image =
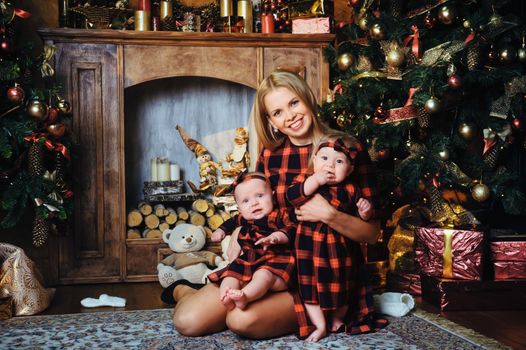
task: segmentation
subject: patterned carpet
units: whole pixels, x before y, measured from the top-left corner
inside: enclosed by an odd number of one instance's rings
[[[254,341],[241,338],[228,331],[205,337],[190,338],[179,335],[173,328],[170,308],[161,310],[106,312],[45,316],[19,317],[0,322],[0,349],[161,349],[165,350],[178,349],[205,350],[228,349],[406,349],[507,349],[494,340],[479,335],[442,318],[420,311],[413,313],[401,318],[390,318],[390,325],[381,331],[373,334],[353,336],[341,334],[333,334],[316,344],[303,342],[292,335],[270,340]]]

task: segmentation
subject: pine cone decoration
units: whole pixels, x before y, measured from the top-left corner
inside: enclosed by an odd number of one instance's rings
[[[55,152],[55,168],[56,178],[59,179],[63,179],[64,177],[66,164],[66,160],[63,154],[59,152]]]
[[[402,17],[404,10],[405,0],[391,0],[389,5],[391,14],[394,17],[398,18]]]
[[[480,67],[481,63],[481,53],[480,44],[472,44],[474,45],[470,45],[467,49],[467,65],[469,70],[471,71],[475,70]]]
[[[431,210],[433,215],[438,216],[443,210],[444,205],[444,201],[439,190],[434,186],[430,185],[429,195],[430,199],[430,204]]]
[[[483,160],[486,165],[491,169],[495,168],[501,149],[500,145],[496,144],[483,155]]]
[[[426,110],[424,107],[419,107],[417,111],[417,121],[420,128],[428,128],[430,123],[430,115]]]
[[[45,171],[43,162],[43,158],[44,154],[43,152],[42,145],[36,142],[30,146],[29,151],[29,162],[28,166],[29,168],[29,172],[33,175],[42,176]]]
[[[32,237],[33,245],[36,247],[42,247],[45,243],[49,235],[50,229],[49,223],[44,219],[41,218],[37,216],[34,220],[33,225],[32,232],[33,236]]]

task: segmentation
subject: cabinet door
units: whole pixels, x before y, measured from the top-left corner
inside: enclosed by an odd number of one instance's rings
[[[329,68],[323,56],[323,47],[297,48],[278,48],[270,47],[264,49],[263,58],[264,76],[266,77],[273,69],[280,68],[301,72],[318,99],[318,103],[325,99],[328,90],[329,74]]]
[[[120,51],[116,45],[106,44],[78,44],[58,43],[55,61],[57,78],[64,86],[65,97],[71,102],[73,111],[71,123],[77,144],[72,153],[73,171],[75,179],[74,193],[75,197],[74,224],[71,234],[61,238],[59,245],[59,282],[64,283],[101,282],[121,281],[123,274],[123,245],[122,233],[124,227],[122,206],[124,202],[122,148],[123,150],[122,119],[122,82],[121,65],[117,64]]]

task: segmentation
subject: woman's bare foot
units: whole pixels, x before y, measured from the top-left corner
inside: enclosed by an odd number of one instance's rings
[[[229,293],[232,289],[231,288],[227,288],[220,296],[220,300],[227,309],[227,310],[231,310],[237,305],[235,305],[233,300],[230,297]]]
[[[245,294],[242,290],[235,289],[231,289],[227,292],[230,298],[235,304],[235,306],[242,310],[245,309],[248,302],[247,298]]]
[[[317,342],[321,339],[325,337],[327,334],[327,332],[325,328],[316,328],[316,330],[314,331],[307,337],[305,341],[310,342]]]

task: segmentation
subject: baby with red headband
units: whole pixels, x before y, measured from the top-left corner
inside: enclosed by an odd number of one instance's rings
[[[352,285],[356,271],[352,263],[351,252],[357,248],[357,244],[334,230],[327,223],[300,221],[295,236],[296,263],[298,271],[299,292],[314,330],[305,340],[315,342],[326,336],[327,331],[337,332],[344,324],[344,317],[349,306]],[[373,209],[369,201],[359,196],[358,189],[349,178],[354,168],[354,161],[361,145],[354,137],[343,133],[335,132],[324,136],[315,147],[308,173],[299,175],[287,191],[287,198],[295,207],[299,207],[318,192],[336,209],[352,214],[358,213],[361,219],[367,221],[372,217]],[[326,318],[330,319],[330,328],[328,329]],[[299,221],[301,220],[301,215],[297,213]]]
[[[256,172],[241,173],[233,184],[235,201],[238,205],[239,215],[228,220],[212,233],[212,241],[221,241],[225,236],[226,232],[231,232],[237,227],[241,227],[237,238],[243,254],[234,260],[226,267],[207,276],[213,282],[220,282],[220,298],[223,304],[229,309],[236,307],[243,309],[251,302],[264,296],[269,290],[277,291],[287,290],[290,279],[295,267],[294,258],[289,244],[293,239],[297,227],[289,217],[288,209],[274,209],[273,200],[273,194],[270,183],[264,174]]]

